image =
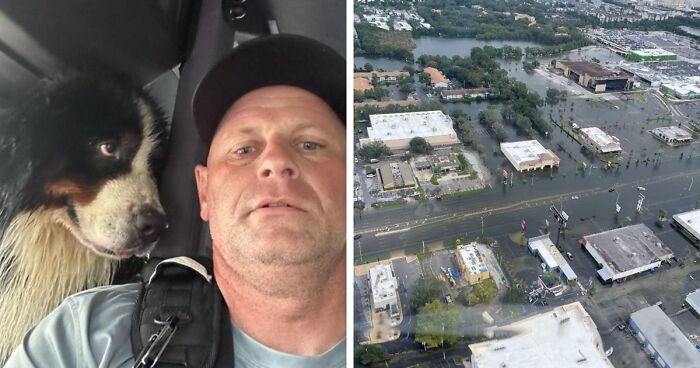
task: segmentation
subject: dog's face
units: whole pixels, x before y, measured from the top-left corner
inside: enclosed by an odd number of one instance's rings
[[[164,157],[165,122],[163,116],[151,98],[137,88],[121,82],[86,76],[75,76],[50,85],[25,126],[33,152],[32,176],[27,185],[41,200],[32,207],[43,206],[52,210],[56,221],[65,226],[83,244],[100,255],[115,258],[125,258],[146,253],[151,249],[167,226],[164,211],[159,200],[155,179],[157,167]]]

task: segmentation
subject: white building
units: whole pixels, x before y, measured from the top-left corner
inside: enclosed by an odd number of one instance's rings
[[[614,368],[607,358],[602,340],[594,322],[579,301],[570,304],[555,308],[548,312],[532,316],[505,326],[492,328],[487,331],[491,334],[504,336],[500,338],[468,345],[472,352],[471,368],[535,367],[540,368]]]
[[[530,238],[528,240],[528,247],[531,252],[538,255],[542,261],[546,264],[548,270],[555,271],[563,275],[569,281],[577,280],[577,276],[562,254],[559,251],[549,237],[549,235],[541,235],[541,236]]]
[[[397,292],[398,288],[398,284],[397,279],[394,275],[390,264],[380,264],[369,269],[369,276],[370,288],[372,291],[372,307],[375,312],[378,312],[384,310],[388,311],[392,317],[397,316],[399,312],[398,305],[398,296]]]
[[[696,314],[700,314],[700,289],[696,289],[696,290],[688,294],[685,300],[690,307],[694,310]]]
[[[425,111],[423,112],[395,113],[396,114],[380,114],[370,115],[370,122],[371,126],[367,128],[368,138],[360,139],[360,145],[362,146],[377,140],[382,141],[392,150],[404,150],[408,149],[410,140],[416,137],[422,137],[433,146],[444,146],[458,144],[460,143],[454,130],[452,120],[441,111]]]
[[[693,140],[693,135],[685,129],[675,126],[669,126],[667,127],[660,127],[652,129],[651,132],[654,136],[663,141],[667,143],[685,143],[689,142]]]
[[[700,209],[690,211],[681,213],[673,215],[673,223],[678,230],[696,244],[700,244]]]
[[[582,243],[586,249],[602,268],[597,271],[603,281],[613,281],[654,269],[660,266],[662,261],[666,261],[674,256],[671,250],[665,246],[661,240],[644,224],[638,224],[594,234],[584,236]]]
[[[560,160],[552,151],[545,148],[536,140],[528,140],[530,141],[508,142],[501,143],[500,146],[502,152],[515,168],[516,170],[520,172],[559,166]]]
[[[653,358],[656,364],[661,367],[676,368],[691,368],[700,367],[700,354],[686,336],[663,311],[658,305],[652,305],[631,314],[629,326],[632,330],[636,332],[635,337],[643,346],[644,350],[649,356]]]
[[[600,129],[596,127],[580,128],[580,136],[591,145],[599,152],[604,153],[612,153],[621,151],[620,141],[617,137],[608,135]]]

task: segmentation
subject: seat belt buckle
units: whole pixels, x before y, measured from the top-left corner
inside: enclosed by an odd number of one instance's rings
[[[155,366],[177,329],[179,320],[177,316],[171,315],[164,321],[155,320],[155,324],[162,324],[163,326],[159,332],[151,336],[139,355],[135,361],[134,368],[151,368]]]

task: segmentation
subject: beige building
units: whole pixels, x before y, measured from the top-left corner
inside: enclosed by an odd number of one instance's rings
[[[597,127],[590,127],[588,128],[582,128],[579,130],[579,134],[583,140],[595,148],[596,152],[607,153],[622,152],[620,141],[617,137],[609,135]]]
[[[400,189],[402,188],[413,187],[417,184],[411,168],[406,162],[391,162],[389,163],[385,163],[379,166],[379,174],[384,190]]]
[[[421,112],[398,113],[392,114],[380,114],[370,115],[370,122],[371,126],[367,128],[368,138],[360,139],[360,145],[362,146],[377,140],[384,142],[391,150],[395,151],[408,150],[410,140],[416,137],[421,137],[434,147],[441,146],[455,145],[460,143],[456,133],[453,128],[453,124],[451,119],[441,111],[423,111]]]
[[[511,163],[517,171],[522,172],[559,166],[560,160],[551,150],[545,148],[536,140],[528,140],[530,141],[508,142],[501,143],[500,147],[502,152]]]
[[[591,89],[596,93],[601,92],[627,90],[632,87],[634,80],[632,76],[625,72],[618,72],[609,70],[603,67],[599,64],[583,60],[574,61],[566,60],[557,60],[555,66],[556,68],[561,70],[565,76],[574,80],[580,85]]]
[[[402,78],[409,77],[410,75],[407,71],[387,71],[383,72],[379,71],[374,71],[372,72],[354,72],[354,78],[363,78],[371,81],[375,75],[380,82],[394,82]]]
[[[484,256],[477,250],[476,243],[474,242],[466,245],[459,246],[456,251],[456,255],[458,266],[462,275],[466,276],[467,279],[470,284],[474,284],[490,278],[490,274],[485,262]]]

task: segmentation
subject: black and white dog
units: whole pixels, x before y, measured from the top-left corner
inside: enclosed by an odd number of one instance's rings
[[[109,74],[68,72],[49,80],[0,111],[0,327],[0,366],[4,362],[29,328],[52,310],[68,295],[92,287],[110,283],[119,260],[148,253],[167,226],[155,181],[165,156],[166,120],[152,97],[124,78]]]

